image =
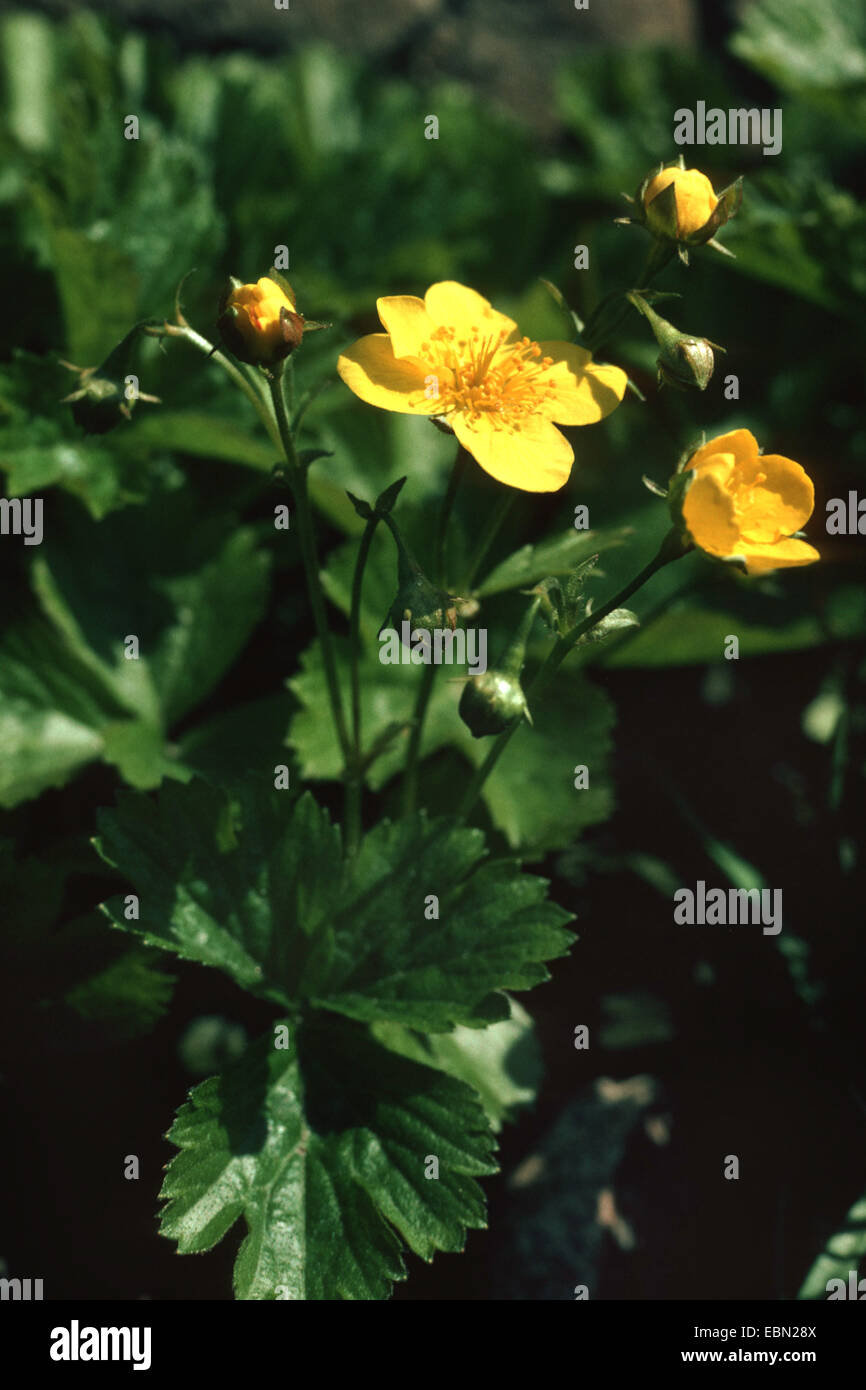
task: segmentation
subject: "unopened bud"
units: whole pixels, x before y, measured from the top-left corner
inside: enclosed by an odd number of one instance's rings
[[[62,399],[62,403],[70,404],[74,420],[88,434],[104,434],[125,420],[129,422],[135,402],[159,403],[158,398],[129,388],[130,374],[129,369],[135,342],[147,325],[143,322],[138,324],[128,333],[99,366],[91,368],[78,368],[69,363],[61,364],[78,374],[79,384],[77,389]]]
[[[496,667],[471,678],[464,687],[459,706],[460,716],[475,738],[500,734],[517,719],[524,717],[533,723],[519,678],[525,659],[526,646],[541,600],[539,595],[529,607],[508,647]]]
[[[724,352],[724,349],[706,339],[683,333],[655,312],[645,298],[635,291],[628,294],[629,299],[647,319],[661,350],[657,360],[658,378],[661,383],[683,390],[693,388],[704,391],[714,371],[714,349]]]

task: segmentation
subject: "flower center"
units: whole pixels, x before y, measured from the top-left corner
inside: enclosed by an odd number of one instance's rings
[[[738,463],[735,468],[728,482],[728,489],[733,501],[735,513],[738,519],[751,510],[759,499],[767,479],[767,474],[760,470],[747,480],[744,473],[743,465]]]
[[[782,533],[775,520],[772,505],[773,495],[766,490],[767,474],[762,470],[749,475],[743,465],[738,464],[728,482],[728,490],[732,499],[736,523],[744,540],[766,541],[770,539],[778,539]]]
[[[495,422],[517,428],[522,417],[541,412],[556,393],[546,374],[553,363],[553,358],[543,356],[540,346],[526,337],[504,346],[509,331],[505,329],[486,335],[476,326],[466,336],[458,338],[455,328],[439,326],[422,345],[420,355],[430,363],[441,414],[459,411],[475,421],[482,415],[493,417]],[[442,378],[437,377],[436,367],[446,369]],[[430,398],[429,379],[426,394]]]

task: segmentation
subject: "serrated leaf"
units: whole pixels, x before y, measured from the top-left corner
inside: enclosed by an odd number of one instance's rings
[[[12,842],[0,839],[0,901],[3,905],[3,932],[0,936],[0,974],[16,981],[15,998],[11,999],[0,1023],[5,1048],[28,1046],[28,1029],[69,1031],[69,1008],[88,1024],[105,1026],[114,1038],[127,1038],[148,1032],[168,1006],[174,981],[163,968],[164,958],[107,930],[104,919],[94,913],[57,929],[69,877],[80,869],[88,846],[78,840],[58,843],[38,856],[16,858]]]
[[[267,595],[269,562],[252,527],[233,527],[230,519],[196,525],[194,540],[187,529],[189,501],[174,497],[170,519],[156,506],[115,518],[110,528],[97,526],[77,508],[60,512],[66,539],[63,549],[45,547],[31,562],[31,579],[43,616],[30,614],[12,623],[0,640],[0,806],[13,806],[49,787],[64,785],[83,765],[99,757],[116,766],[130,785],[149,789],[174,769],[165,751],[169,729],[212,689],[248,638],[263,610]],[[139,639],[139,658],[126,658],[125,639],[132,634]]]
[[[429,1066],[435,1066],[470,1085],[478,1094],[492,1127],[496,1132],[520,1110],[534,1101],[543,1069],[540,1049],[530,1015],[512,998],[509,1017],[482,1029],[459,1027],[449,1034],[425,1034],[391,1023],[373,1025],[373,1035],[392,1050]]]
[[[476,1098],[464,1084],[389,1052],[352,1024],[332,1022],[287,1032],[288,1047],[278,1049],[270,1036],[253,1045],[239,1062],[194,1089],[167,1136],[182,1151],[169,1166],[160,1196],[167,1199],[161,1233],[177,1241],[180,1254],[211,1249],[243,1215],[248,1229],[235,1264],[235,1294],[238,1299],[373,1299],[387,1297],[392,1280],[404,1278],[401,1241],[427,1260],[438,1250],[462,1250],[467,1229],[484,1225],[484,1198],[474,1179],[494,1171],[492,1138]],[[438,1179],[424,1177],[430,1155],[439,1160]]]
[[[107,961],[65,993],[65,1000],[83,1020],[107,1026],[115,1038],[137,1037],[151,1030],[169,1007],[175,982],[174,977],[163,970],[150,952],[138,945]]]
[[[485,579],[476,592],[483,598],[515,588],[526,588],[551,575],[564,575],[570,573],[577,564],[614,547],[623,544],[629,533],[626,529],[593,532],[574,530],[535,545],[526,544],[496,567]]]
[[[449,1031],[457,1022],[478,1027],[497,1015],[490,996],[503,989],[524,989],[547,978],[544,961],[566,953],[572,937],[562,929],[570,915],[546,899],[547,883],[509,863],[486,861],[483,834],[445,818],[430,822],[423,813],[396,823],[382,822],[364,838],[355,859],[343,863],[339,831],[308,792],[292,807],[284,793],[265,796],[256,784],[241,792],[231,841],[223,834],[226,803],[198,783],[165,785],[157,801],[129,795],[120,798],[116,811],[100,813],[99,854],[131,879],[140,900],[140,921],[126,922],[116,901],[103,908],[115,925],[181,957],[220,968],[251,992],[289,1008],[301,1001],[361,1020],[388,1019],[431,1031]],[[424,913],[430,894],[438,898],[439,920],[426,920]]]

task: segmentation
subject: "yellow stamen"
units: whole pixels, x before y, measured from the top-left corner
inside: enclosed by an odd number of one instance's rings
[[[421,354],[430,375],[445,369],[447,376],[438,384],[442,415],[458,411],[476,420],[483,414],[508,427],[517,429],[524,417],[542,412],[555,395],[553,386],[544,376],[553,364],[553,358],[543,356],[540,346],[526,337],[506,345],[507,329],[485,337],[477,327],[472,329],[469,338],[456,339],[454,328],[439,326],[433,332],[429,340],[421,344]]]

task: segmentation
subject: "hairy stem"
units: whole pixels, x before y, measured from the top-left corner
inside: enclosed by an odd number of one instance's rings
[[[271,392],[279,434],[288,467],[289,481],[296,504],[298,536],[315,626],[321,647],[326,681],[334,724],[347,773],[351,779],[354,760],[353,753],[346,726],[337,674],[332,637],[328,624],[320,580],[313,519],[308,490],[306,469],[299,463],[292,436],[283,391],[283,372],[278,368],[271,382]]]

